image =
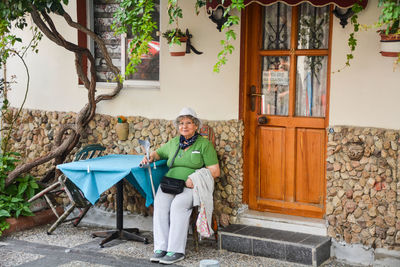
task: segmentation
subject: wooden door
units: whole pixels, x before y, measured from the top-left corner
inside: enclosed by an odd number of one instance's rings
[[[331,7],[314,7],[306,3],[292,7],[280,3],[264,7],[254,3],[246,8],[242,17],[242,38],[241,101],[242,113],[245,125],[244,151],[245,159],[245,197],[248,201],[250,209],[311,217],[322,217],[324,213],[325,185],[326,128],[328,124],[327,104],[329,99],[330,45],[331,41]]]

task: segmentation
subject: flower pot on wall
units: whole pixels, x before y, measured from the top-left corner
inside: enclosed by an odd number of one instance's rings
[[[380,33],[381,39],[381,50],[380,52],[382,56],[389,57],[398,57],[398,56],[400,52],[400,35],[398,34],[386,34]]]
[[[171,56],[185,56],[186,52],[186,45],[187,37],[182,37],[179,39],[181,43],[180,45],[174,43],[170,43],[169,46],[169,51]]]
[[[129,124],[126,122],[122,122],[124,123],[117,123],[116,126],[116,132],[119,140],[123,141],[127,140],[129,132]]]

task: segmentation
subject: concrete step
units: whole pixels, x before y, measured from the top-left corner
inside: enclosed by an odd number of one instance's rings
[[[282,230],[297,232],[323,236],[327,236],[327,232],[326,221],[322,219],[302,217],[275,213],[254,211],[255,210],[246,210],[239,215],[239,223],[246,225],[257,226],[267,228]]]
[[[331,242],[329,237],[315,235],[303,233],[280,230],[246,225],[239,224],[235,224],[219,230],[219,248],[224,250],[257,256],[261,256],[280,260],[314,266],[318,266],[330,258],[330,254]]]

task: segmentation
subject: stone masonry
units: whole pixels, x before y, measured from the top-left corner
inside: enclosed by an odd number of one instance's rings
[[[243,177],[242,143],[243,125],[241,121],[235,120],[227,121],[203,121],[203,124],[213,128],[215,135],[215,143],[221,169],[221,175],[216,181],[214,195],[214,209],[220,224],[227,225],[236,221],[238,209],[242,203]],[[79,148],[88,144],[98,143],[107,148],[104,154],[144,154],[137,140],[144,139],[149,139],[153,151],[178,134],[172,121],[155,119],[151,120],[143,117],[126,117],[129,124],[129,133],[128,140],[124,141],[118,140],[115,130],[117,118],[112,116],[97,114],[87,127],[87,135],[82,137],[78,148],[73,150],[66,162],[71,161],[74,155]],[[17,129],[13,134],[10,143],[13,151],[19,152],[22,156],[22,160],[28,162],[49,152],[54,146],[54,137],[61,123],[73,123],[76,116],[74,112],[55,112],[35,110],[23,110],[21,116],[17,122]],[[152,209],[145,209],[145,201],[133,187],[129,184],[124,187],[124,209],[132,213],[138,213],[146,216],[152,213]],[[114,210],[116,189],[113,187],[104,193],[97,205],[107,210]],[[40,178],[45,175],[52,166],[52,161],[31,170],[33,175]]]
[[[344,241],[349,244],[359,243],[374,248],[383,248],[400,250],[400,192],[399,171],[400,158],[399,143],[399,131],[371,128],[347,127],[342,126],[328,129],[327,168],[327,193],[326,216],[328,223],[328,235],[340,241]]]
[[[368,247],[400,250],[400,183],[399,179],[400,161],[400,132],[395,130],[341,126],[337,126],[328,129],[327,160],[327,189],[325,218],[327,222],[329,236],[339,241],[344,241],[349,244],[362,244]],[[243,126],[242,121],[231,120],[227,121],[202,121],[215,131],[215,142],[221,169],[221,177],[216,180],[214,195],[215,212],[221,225],[236,223],[238,210],[242,206],[243,172],[242,146]],[[138,139],[150,139],[151,149],[156,149],[176,135],[177,133],[172,121],[137,117],[127,117],[130,130],[127,142],[118,140],[115,131],[116,117],[97,114],[88,127],[86,136],[82,137],[79,147],[74,150],[67,161],[71,161],[72,157],[79,148],[87,144],[99,143],[107,148],[105,154],[144,154],[138,143]],[[53,148],[53,139],[61,123],[72,123],[76,117],[75,113],[23,110],[22,115],[17,122],[17,128],[11,139],[12,150],[21,153],[23,160],[30,161],[37,157],[42,156]],[[152,209],[145,209],[144,200],[132,186],[126,184],[124,198],[124,209],[132,213],[147,215],[152,213]],[[114,210],[115,187],[106,191],[97,205],[107,210]],[[32,174],[38,177],[42,176],[53,166],[50,162],[33,169]]]

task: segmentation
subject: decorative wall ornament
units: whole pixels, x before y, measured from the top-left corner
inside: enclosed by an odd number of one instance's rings
[[[357,160],[357,161],[361,159],[364,153],[364,147],[360,144],[359,144],[354,143],[350,145],[348,149],[348,155],[351,160]]]

